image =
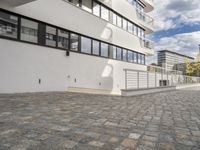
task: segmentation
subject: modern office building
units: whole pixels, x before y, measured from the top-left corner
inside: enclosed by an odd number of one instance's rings
[[[120,94],[122,89],[124,88],[125,74],[123,69],[147,70],[145,63],[145,58],[154,54],[151,44],[144,36],[153,32],[153,19],[146,14],[154,9],[152,0],[111,0],[107,1],[101,0],[17,0],[0,0],[0,93],[29,92],[54,91],[69,91],[92,92],[116,94]]]
[[[173,68],[175,64],[179,64],[189,62],[193,62],[194,60],[195,59],[189,56],[178,53],[173,51],[167,50],[160,50],[162,51],[158,51],[158,66],[162,67],[169,70],[173,70]]]

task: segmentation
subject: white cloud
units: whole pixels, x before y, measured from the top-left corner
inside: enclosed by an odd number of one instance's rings
[[[200,23],[200,1],[198,0],[154,0],[155,9],[151,14],[155,20],[155,30],[158,31],[163,30],[167,30],[172,28],[176,28],[178,27],[182,24],[186,24],[193,25],[193,24]]]
[[[183,54],[190,56],[195,57],[198,51],[198,46],[200,43],[200,31],[195,32],[187,33],[177,34],[172,37],[165,37],[161,38],[158,42],[155,43],[155,56],[151,57],[150,56],[147,60],[148,64],[153,63],[153,62],[157,63],[157,56],[156,51],[161,50],[170,50]]]

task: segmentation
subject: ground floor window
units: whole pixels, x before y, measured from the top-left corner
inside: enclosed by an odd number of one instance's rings
[[[78,51],[78,50],[79,36],[77,34],[71,33],[70,36],[70,50],[74,51]]]

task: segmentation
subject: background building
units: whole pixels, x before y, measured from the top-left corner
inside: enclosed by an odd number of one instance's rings
[[[187,61],[188,62],[193,62],[194,60],[194,58],[182,54],[167,50],[160,50],[162,51],[158,51],[158,66],[162,67],[166,69],[171,70],[174,68],[174,65],[184,63]]]

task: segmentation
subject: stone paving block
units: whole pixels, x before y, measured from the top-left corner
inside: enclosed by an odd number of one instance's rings
[[[127,148],[131,148],[132,149],[136,148],[136,146],[138,142],[137,140],[130,139],[126,138],[128,139],[124,139],[121,144],[123,146]]]
[[[89,145],[95,146],[96,147],[100,147],[104,146],[104,143],[97,141],[92,141],[88,143],[90,144]]]
[[[129,136],[130,139],[133,139],[138,140],[139,139],[141,135],[136,133],[130,133]]]

